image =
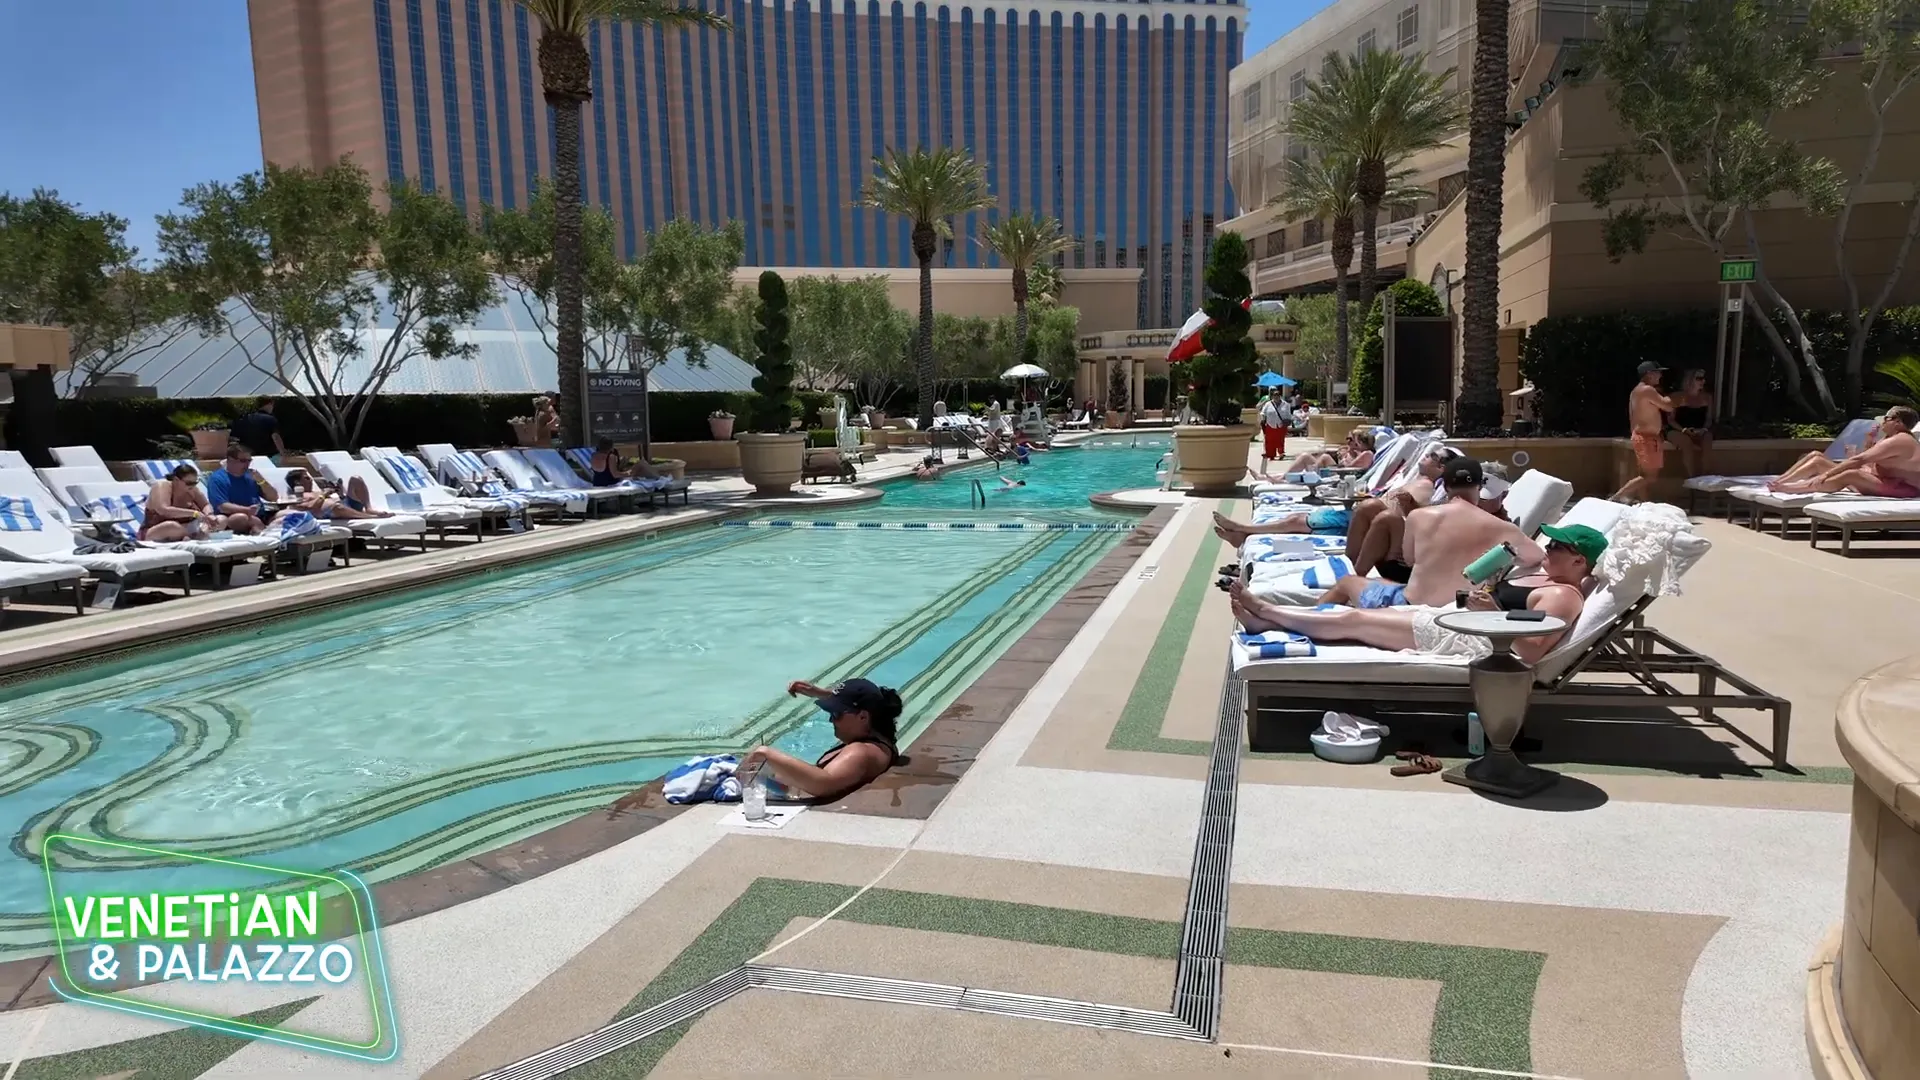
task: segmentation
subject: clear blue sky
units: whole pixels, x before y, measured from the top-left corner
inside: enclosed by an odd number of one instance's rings
[[[245,0],[0,0],[0,161],[0,190],[23,194],[37,186],[52,188],[91,211],[110,211],[128,219],[130,240],[151,255],[154,216],[174,208],[183,189],[207,179],[229,179],[261,166]],[[1251,28],[1245,53],[1250,55],[1324,6],[1321,0],[1249,0]]]

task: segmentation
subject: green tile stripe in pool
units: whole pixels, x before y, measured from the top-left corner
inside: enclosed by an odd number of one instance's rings
[[[63,831],[315,870],[345,867],[380,881],[508,843],[601,805],[690,755],[772,742],[809,758],[831,745],[831,727],[809,701],[784,696],[786,681],[866,675],[903,691],[903,743],[916,734],[1125,534],[1113,529],[783,529],[713,527],[546,561],[12,685],[0,736],[0,818],[12,840],[0,860],[0,958],[44,951],[51,943],[39,857],[44,836]],[[1040,505],[1017,521],[1131,521],[1085,506],[1089,492],[1150,485],[1155,448],[1058,450],[1031,474],[1079,485],[1078,505]],[[89,876],[86,892],[193,889],[198,871],[127,853],[113,859],[58,857],[56,873]],[[873,506],[893,521],[927,520],[931,508]],[[988,526],[1011,515],[997,506],[971,519]]]

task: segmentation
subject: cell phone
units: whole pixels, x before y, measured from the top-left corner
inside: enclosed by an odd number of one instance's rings
[[[1507,617],[1508,621],[1535,622],[1543,622],[1547,616],[1545,612],[1534,610],[1518,610],[1508,612]]]

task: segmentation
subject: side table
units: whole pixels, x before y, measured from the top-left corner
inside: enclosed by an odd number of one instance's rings
[[[1482,757],[1445,771],[1443,780],[1514,799],[1526,798],[1558,782],[1558,774],[1523,764],[1510,749],[1522,728],[1533,683],[1533,670],[1511,650],[1515,639],[1560,633],[1568,626],[1563,620],[1549,616],[1540,621],[1509,620],[1507,612],[1457,610],[1438,615],[1435,623],[1446,630],[1487,638],[1493,653],[1469,664],[1470,685],[1488,746]]]

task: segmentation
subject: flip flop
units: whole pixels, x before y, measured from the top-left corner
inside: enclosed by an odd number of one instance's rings
[[[1421,754],[1415,756],[1405,764],[1393,766],[1390,771],[1391,775],[1398,777],[1403,777],[1428,774],[1441,771],[1442,765],[1438,760],[1428,755]]]

